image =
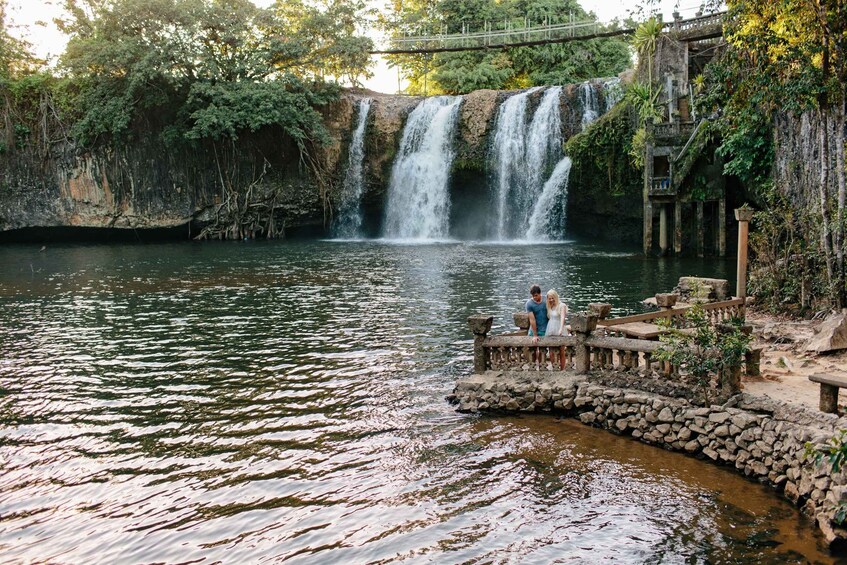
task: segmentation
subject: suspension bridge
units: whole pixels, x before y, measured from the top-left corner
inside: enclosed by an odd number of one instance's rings
[[[635,34],[635,29],[627,28],[616,28],[610,29],[604,24],[594,21],[574,21],[570,17],[568,22],[560,23],[545,22],[534,26],[525,21],[523,26],[517,26],[505,21],[503,29],[493,29],[493,23],[485,22],[483,31],[471,32],[465,27],[461,33],[391,37],[382,48],[369,52],[373,54],[425,54],[536,46]],[[722,24],[726,11],[683,20],[677,19],[664,24],[663,30],[682,41],[697,41],[721,37],[723,33]]]

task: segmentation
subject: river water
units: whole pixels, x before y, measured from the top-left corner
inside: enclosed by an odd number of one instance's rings
[[[497,331],[509,327],[511,312],[521,308],[530,282],[557,288],[574,312],[594,301],[610,301],[618,314],[637,310],[639,298],[672,288],[679,275],[694,274],[734,278],[730,261],[645,259],[632,250],[616,250],[584,243],[549,245],[399,244],[318,241],[134,245],[0,246],[0,560],[75,563],[155,562],[428,563],[552,563],[831,562],[810,522],[777,494],[728,470],[552,416],[499,417],[459,414],[444,400],[458,377],[471,371],[471,342],[465,319],[476,312],[493,314]]]

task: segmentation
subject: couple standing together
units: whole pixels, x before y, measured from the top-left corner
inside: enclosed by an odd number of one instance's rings
[[[542,300],[541,287],[534,283],[530,288],[531,297],[526,303],[525,309],[529,314],[530,329],[528,335],[532,336],[535,343],[539,336],[554,336],[565,335],[565,321],[567,313],[567,305],[561,302],[558,293],[552,289],[547,292],[546,301]]]

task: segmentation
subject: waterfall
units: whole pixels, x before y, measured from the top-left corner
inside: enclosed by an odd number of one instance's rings
[[[562,87],[552,87],[547,89],[529,124],[527,124],[527,106],[529,95],[538,91],[537,87],[511,97],[502,104],[499,110],[493,148],[496,182],[497,226],[495,237],[500,240],[522,237],[527,231],[532,210],[543,189],[543,183],[553,161],[561,156],[561,121],[559,105]]]
[[[545,184],[541,195],[536,202],[529,221],[529,226],[526,233],[526,240],[543,240],[560,239],[564,234],[568,182],[571,168],[571,159],[566,156],[559,161],[550,177]]]
[[[498,111],[493,149],[494,155],[497,192],[497,229],[496,236],[498,240],[508,239],[509,231],[509,196],[513,187],[518,188],[524,177],[524,164],[527,103],[529,95],[539,90],[541,87],[535,87],[523,92],[512,96],[502,103]]]
[[[599,117],[599,102],[597,92],[592,83],[588,81],[581,84],[579,88],[580,97],[583,107],[583,114],[581,124],[583,129]]]
[[[623,98],[623,90],[620,79],[616,77],[608,80],[604,81],[603,85],[605,104],[605,112],[609,111]]]
[[[363,175],[364,141],[366,126],[371,103],[370,97],[359,100],[358,118],[349,149],[348,164],[342,187],[342,192],[339,213],[333,228],[333,237],[345,239],[354,239],[362,237],[361,227],[362,223],[361,198],[364,181]]]
[[[422,100],[409,115],[397,155],[392,170],[385,216],[384,237],[395,239],[436,239],[448,237],[449,225],[449,175],[454,155],[452,144],[459,108],[462,98],[457,96],[441,96]]]

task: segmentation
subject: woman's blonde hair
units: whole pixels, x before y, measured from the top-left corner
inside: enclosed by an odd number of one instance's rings
[[[550,289],[547,293],[547,298],[554,298],[554,304],[553,309],[558,309],[560,303],[560,299],[558,294],[556,290]],[[550,317],[553,311],[548,303],[547,305],[548,317]]]

